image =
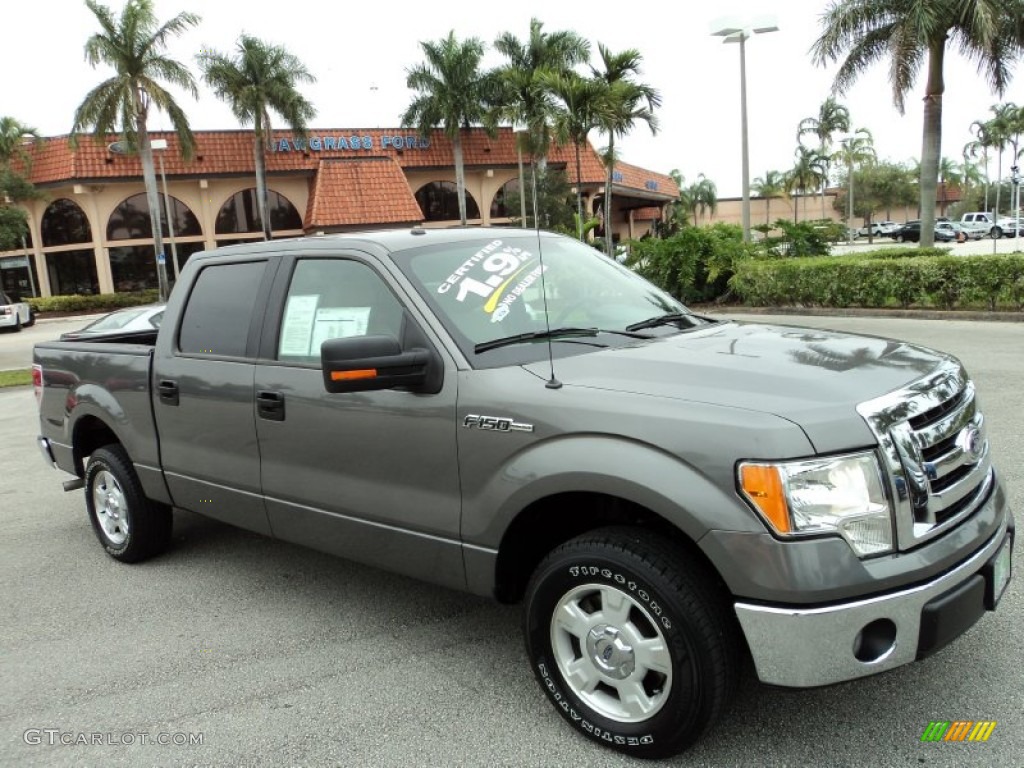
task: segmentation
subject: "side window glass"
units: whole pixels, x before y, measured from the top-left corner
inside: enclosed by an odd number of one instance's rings
[[[199,273],[183,315],[179,336],[179,351],[183,353],[202,353],[230,357],[244,357],[252,314],[266,262],[259,261],[206,267]]]
[[[372,335],[389,335],[400,338],[403,313],[402,306],[379,275],[363,263],[342,259],[304,259],[297,263],[290,284],[278,337],[278,360],[301,363],[319,363],[320,347],[324,341],[335,338]]]

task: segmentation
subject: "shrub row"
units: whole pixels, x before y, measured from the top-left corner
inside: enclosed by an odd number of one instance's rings
[[[35,313],[58,312],[106,311],[120,308],[155,303],[158,299],[158,293],[155,289],[139,292],[108,294],[82,295],[65,295],[46,297],[26,298],[25,300],[33,309]]]
[[[753,259],[737,263],[730,286],[746,305],[760,306],[897,307],[927,307],[947,309],[1003,309],[1024,310],[1024,254],[995,256],[920,256],[896,258],[843,257],[792,259]]]

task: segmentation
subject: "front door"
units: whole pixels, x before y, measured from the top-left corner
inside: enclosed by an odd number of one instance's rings
[[[455,431],[456,380],[453,363],[442,353],[446,370],[442,389],[434,395],[395,390],[334,394],[325,392],[319,358],[320,343],[334,337],[389,334],[400,340],[408,337],[411,318],[392,284],[369,258],[349,257],[301,257],[282,264],[268,316],[273,328],[264,327],[261,359],[255,374],[256,420],[262,471],[262,486],[272,529],[276,537],[453,587],[465,587],[459,536],[460,500]]]

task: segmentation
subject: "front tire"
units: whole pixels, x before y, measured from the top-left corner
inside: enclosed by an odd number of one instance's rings
[[[727,594],[704,568],[661,538],[641,529],[609,528],[588,533],[557,548],[538,566],[528,588],[524,614],[524,631],[529,658],[542,689],[565,720],[582,734],[614,749],[638,758],[662,758],[679,753],[697,741],[719,718],[735,690],[741,665],[739,634]]]
[[[91,524],[102,546],[110,556],[122,562],[133,563],[146,559],[162,552],[170,544],[172,528],[172,513],[169,507],[146,498],[130,460],[123,447],[115,444],[95,450],[89,460],[85,474],[86,504]]]
[[[896,238],[897,242],[902,243],[903,243],[906,239],[904,235],[898,235]]]
[[[1003,232],[1002,228],[998,226],[994,226],[990,231],[990,235],[992,239],[999,239],[1003,236]]]

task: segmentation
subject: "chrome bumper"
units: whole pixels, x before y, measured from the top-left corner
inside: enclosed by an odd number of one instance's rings
[[[1004,542],[1009,526],[1008,516],[994,536],[979,550],[960,565],[931,582],[878,597],[820,608],[805,609],[736,603],[735,610],[753,656],[759,679],[764,683],[792,687],[810,687],[831,684],[879,673],[914,661],[918,651],[922,610],[928,602],[956,587],[978,573]]]

